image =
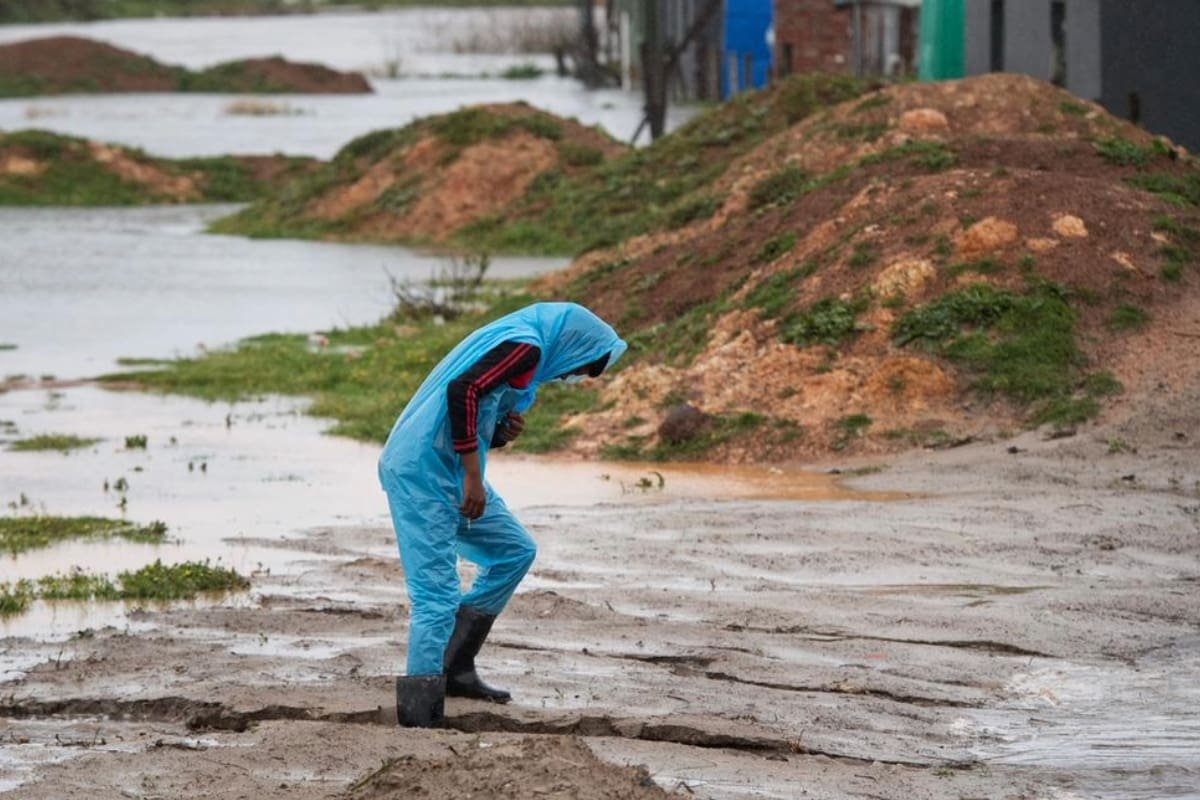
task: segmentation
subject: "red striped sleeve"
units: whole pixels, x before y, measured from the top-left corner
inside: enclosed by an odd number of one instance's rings
[[[453,448],[458,453],[472,452],[478,448],[478,435],[477,424],[479,399],[505,382],[518,388],[524,388],[532,379],[540,354],[539,347],[525,343],[504,342],[490,350],[474,364],[448,384],[447,397]]]

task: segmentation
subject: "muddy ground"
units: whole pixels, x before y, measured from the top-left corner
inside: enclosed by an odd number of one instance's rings
[[[0,784],[13,798],[621,797],[1025,798],[1200,797],[1200,474],[1193,395],[1171,397],[1131,422],[1050,440],[1038,433],[867,463],[849,487],[905,493],[900,500],[665,500],[651,491],[594,507],[544,506],[523,514],[541,549],[533,571],[494,630],[480,667],[517,698],[509,707],[451,699],[448,731],[402,730],[394,726],[393,677],[403,662],[407,606],[391,533],[383,528],[326,528],[260,544],[291,548],[312,562],[293,574],[256,576],[253,593],[221,604],[133,611],[127,627],[85,631],[67,641],[0,640]]]

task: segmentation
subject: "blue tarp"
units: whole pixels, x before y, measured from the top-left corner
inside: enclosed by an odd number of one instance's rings
[[[773,54],[766,40],[773,21],[773,0],[726,0],[725,5],[723,56],[720,73],[722,99],[752,88],[765,87],[769,81]]]

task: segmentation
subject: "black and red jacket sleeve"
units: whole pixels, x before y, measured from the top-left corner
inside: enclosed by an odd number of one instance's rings
[[[491,349],[465,371],[449,382],[447,389],[447,398],[453,449],[458,453],[469,453],[478,449],[477,417],[479,399],[505,383],[517,388],[526,388],[532,380],[540,355],[539,347],[526,343],[505,341]],[[488,430],[489,442],[493,432]]]

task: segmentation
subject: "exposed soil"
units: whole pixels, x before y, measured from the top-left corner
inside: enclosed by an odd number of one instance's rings
[[[487,678],[514,690],[508,707],[451,698],[448,730],[406,730],[395,727],[392,678],[403,661],[406,600],[391,532],[384,528],[329,528],[258,545],[287,549],[303,560],[289,573],[255,575],[253,593],[221,604],[131,610],[128,629],[86,630],[67,641],[0,640],[0,751],[14,798],[128,797],[315,798],[499,797],[612,798],[692,797],[959,798],[1192,797],[1200,764],[1193,675],[1200,664],[1200,460],[1195,433],[1200,391],[1151,405],[1125,425],[1064,441],[1025,434],[1010,441],[878,461],[851,485],[899,493],[896,500],[781,502],[672,499],[671,489],[631,495],[624,504],[577,508],[547,506],[521,515],[541,546],[533,570],[492,633],[478,664]]]
[[[0,132],[0,194],[5,204],[64,205],[102,205],[118,203],[168,203],[218,201],[246,201],[319,168],[322,163],[313,158],[282,156],[233,156],[221,159],[176,160],[154,157],[136,149],[39,131]],[[116,188],[97,188],[94,195],[83,193],[82,185],[105,177],[116,180]],[[230,184],[231,173],[235,173],[234,184]]]
[[[466,112],[494,122],[496,132],[459,143],[445,133],[454,115],[414,123],[397,145],[357,159],[333,184],[308,201],[300,218],[333,224],[331,239],[445,243],[464,227],[492,216],[525,194],[533,179],[552,170],[571,172],[582,168],[569,162],[571,149],[593,151],[603,159],[626,149],[607,136],[579,123],[535,110],[523,103],[480,106]],[[532,120],[536,123],[523,128],[521,123]]]
[[[1070,293],[1084,372],[1110,372],[1125,392],[1103,404],[1112,419],[1128,413],[1161,387],[1145,375],[1147,361],[1173,376],[1171,386],[1198,380],[1194,334],[1200,329],[1200,298],[1195,267],[1175,280],[1162,277],[1169,247],[1188,246],[1163,226],[1174,224],[1190,238],[1200,222],[1197,207],[1173,203],[1127,183],[1148,173],[1195,179],[1199,168],[1185,153],[1049,85],[1021,76],[993,75],[959,82],[894,86],[842,104],[794,125],[735,162],[718,182],[726,193],[723,206],[712,218],[669,233],[648,235],[581,258],[570,270],[543,281],[544,294],[583,301],[626,333],[645,337],[650,356],[624,371],[604,392],[606,411],[573,421],[587,433],[576,440],[584,450],[626,442],[653,446],[666,407],[682,398],[710,414],[763,413],[781,425],[718,448],[714,457],[734,461],[821,457],[832,452],[886,452],[937,439],[943,443],[1009,435],[1027,426],[1031,411],[1023,404],[974,392],[962,366],[893,340],[892,325],[904,313],[971,284],[985,284],[1020,293],[1034,280],[1049,281]],[[850,337],[798,347],[780,340],[784,319],[823,300],[867,298]],[[751,207],[753,189],[787,166],[825,179],[789,202]],[[1098,144],[1115,139],[1156,154],[1149,165],[1119,164],[1099,153]],[[1145,313],[1145,323],[1117,330],[1110,321],[1119,308]],[[767,313],[753,298],[778,280],[781,306]],[[848,437],[839,422],[856,413],[869,417],[869,429]],[[694,356],[671,358],[669,350],[695,339]],[[766,244],[782,241],[781,254],[763,257]],[[702,314],[689,329],[677,325],[689,312]]]
[[[290,62],[278,57],[233,61],[198,73],[158,62],[154,59],[102,42],[75,36],[55,36],[0,46],[0,95],[30,95],[93,92],[107,93],[188,91],[330,93],[367,93],[373,90],[361,74],[340,72],[321,65]]]

